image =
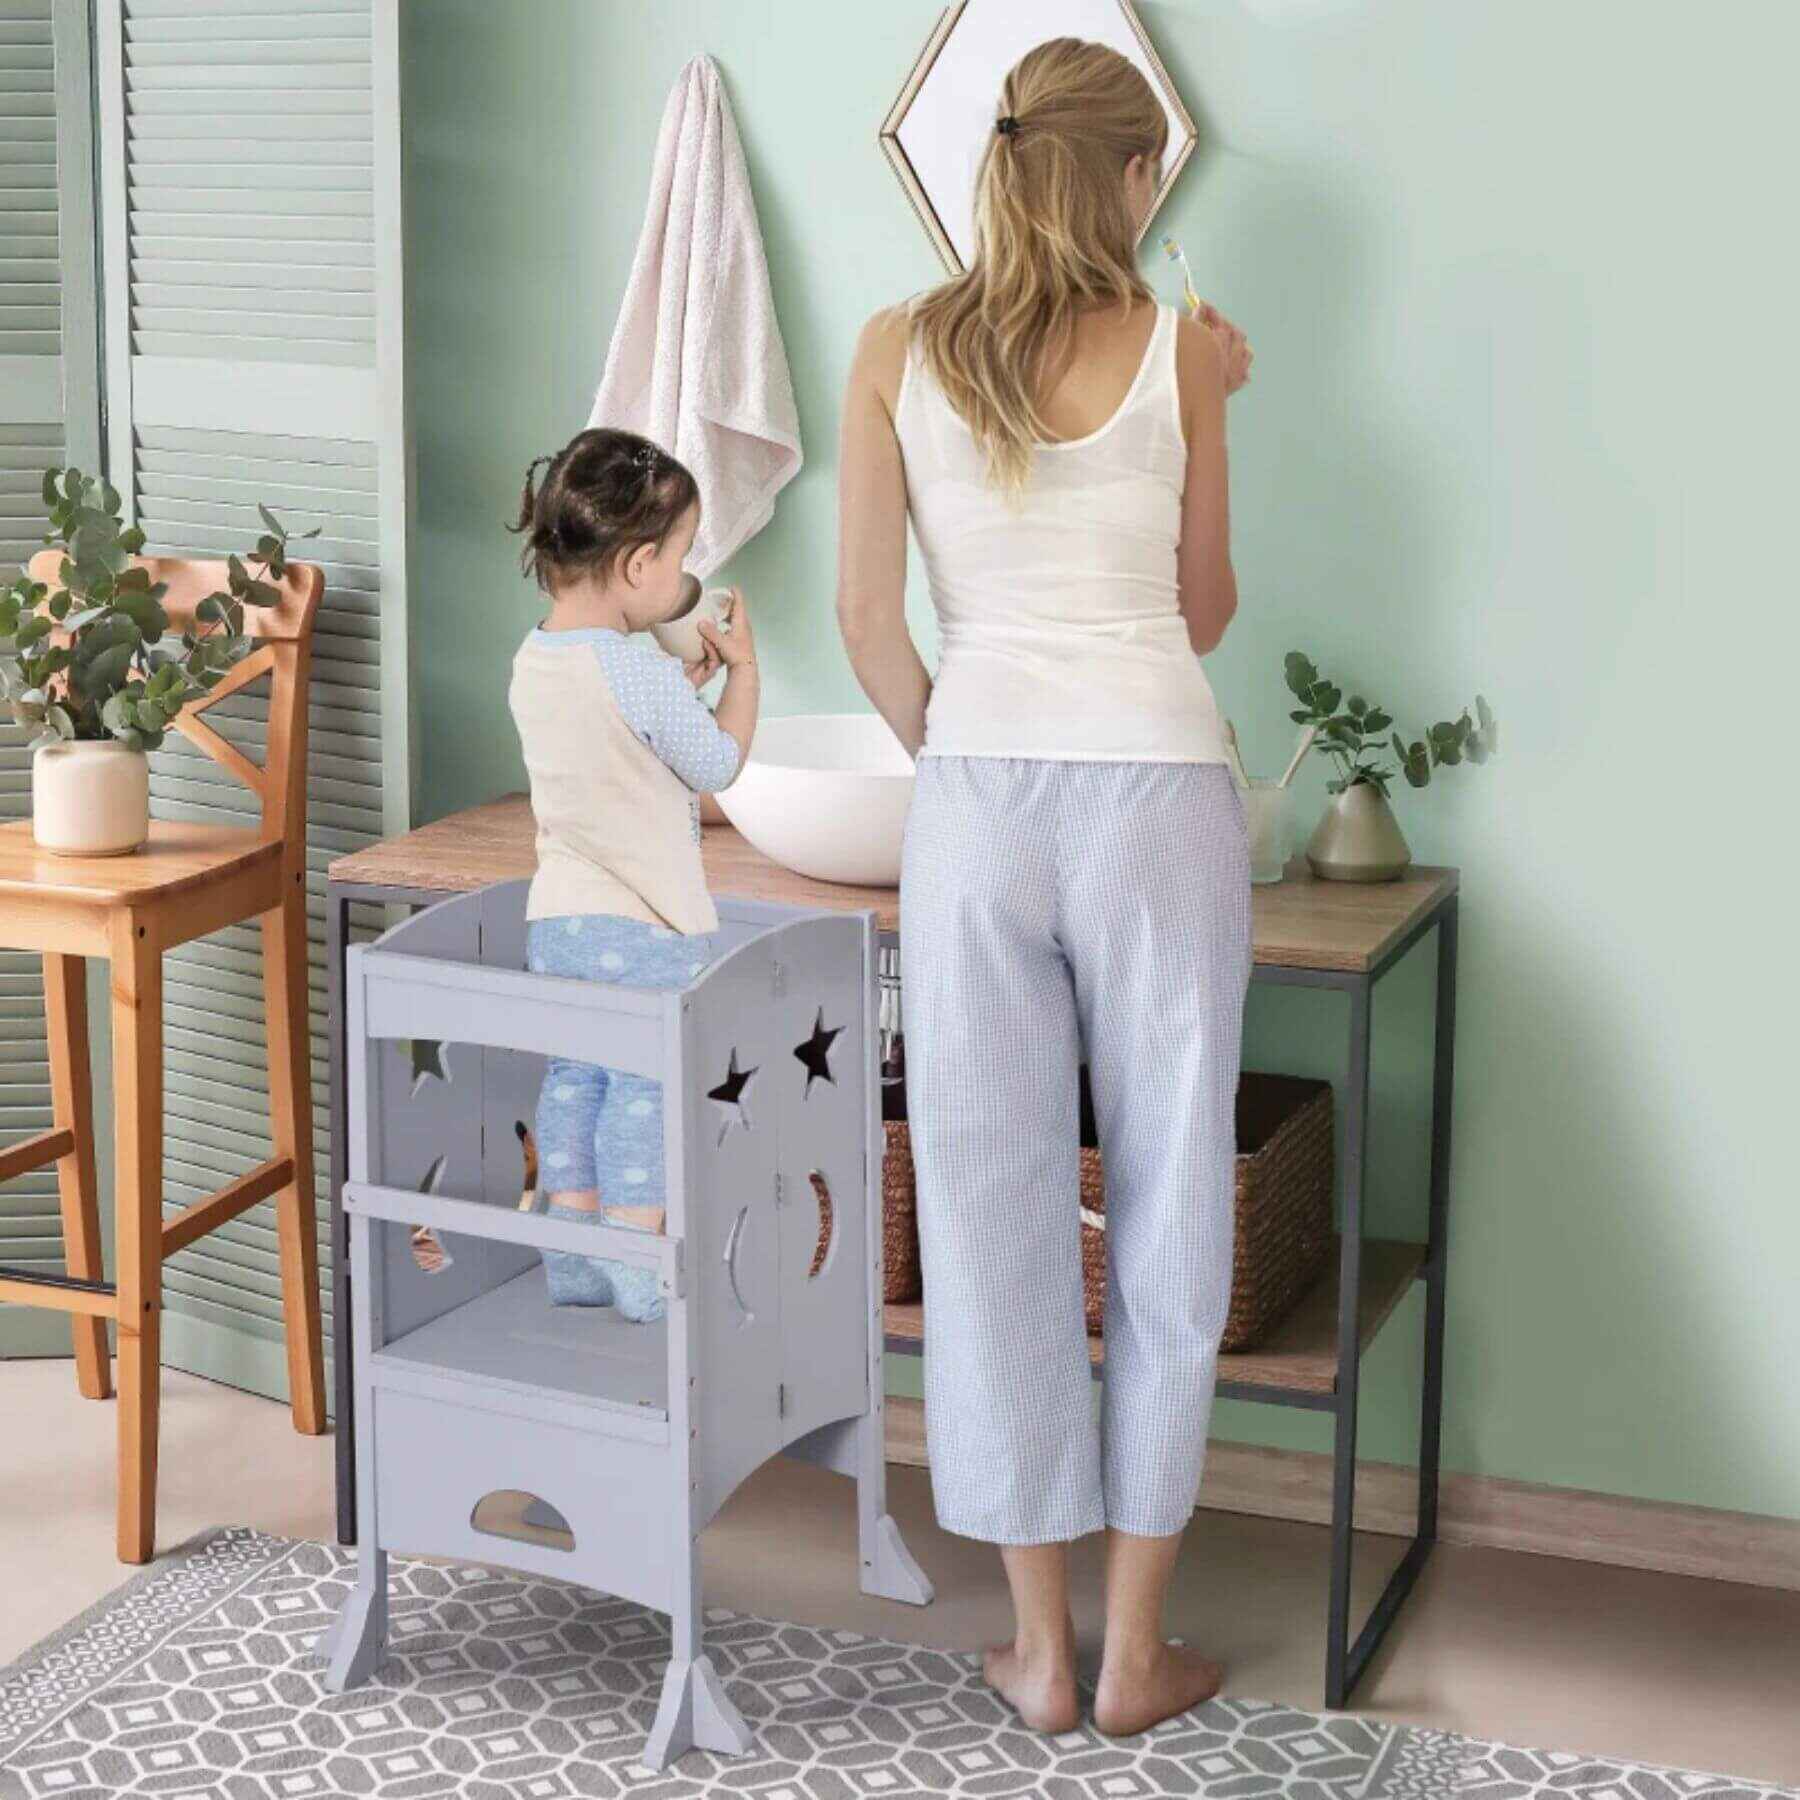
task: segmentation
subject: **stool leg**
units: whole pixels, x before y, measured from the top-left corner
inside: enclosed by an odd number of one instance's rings
[[[870,1411],[854,1422],[861,1589],[864,1593],[916,1606],[931,1604],[935,1589],[906,1546],[898,1523],[887,1510],[886,1479],[885,1396],[872,1394]],[[873,1365],[879,1379],[880,1362]]]
[[[140,926],[126,913],[114,925],[111,966],[116,1157],[115,1198],[118,1323],[118,1555],[126,1563],[148,1562],[154,1553],[160,1387],[162,1136],[162,974],[160,949],[147,947]]]
[[[276,1198],[290,1400],[295,1430],[312,1436],[323,1432],[326,1424],[312,1142],[311,1063],[307,981],[307,947],[304,891],[296,877],[282,905],[261,917],[271,1128],[274,1155],[292,1158],[295,1179]]]
[[[670,1570],[672,1591],[670,1601],[672,1651],[643,1758],[649,1768],[660,1771],[695,1747],[731,1757],[748,1753],[754,1741],[748,1725],[725,1691],[723,1681],[704,1649],[698,1546],[691,1538],[685,1554],[677,1552]]]
[[[57,1163],[66,1270],[77,1279],[96,1281],[104,1279],[95,1167],[85,958],[47,952],[43,958],[43,978],[55,1126],[71,1130],[75,1148]],[[110,1356],[104,1318],[70,1315],[79,1393],[91,1399],[107,1399],[112,1394]]]
[[[315,1652],[327,1660],[322,1682],[329,1692],[340,1693],[364,1684],[385,1656],[388,1619],[388,1554],[366,1539],[358,1547],[358,1579],[338,1617],[315,1646]]]

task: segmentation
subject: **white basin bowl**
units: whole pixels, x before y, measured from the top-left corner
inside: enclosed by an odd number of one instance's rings
[[[744,769],[718,800],[728,819],[759,852],[804,876],[845,884],[893,887],[899,884],[903,830],[913,786],[913,762],[884,720],[875,714],[770,717],[759,722]]]

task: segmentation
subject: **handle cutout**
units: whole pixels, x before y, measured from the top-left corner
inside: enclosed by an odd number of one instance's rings
[[[525,1490],[494,1490],[477,1501],[470,1515],[471,1529],[486,1535],[571,1553],[576,1547],[575,1537],[565,1517],[546,1501]]]

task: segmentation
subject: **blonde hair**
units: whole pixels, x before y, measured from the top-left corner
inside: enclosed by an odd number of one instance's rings
[[[1038,44],[1009,72],[1003,84],[998,119],[978,172],[975,209],[975,255],[969,269],[917,300],[911,313],[923,361],[985,454],[990,481],[1015,496],[1030,476],[1034,444],[1050,436],[1037,407],[1041,384],[1068,349],[1079,312],[1152,297],[1135,264],[1139,221],[1131,215],[1122,176],[1133,156],[1159,161],[1167,141],[1167,117],[1148,81],[1128,59],[1107,46],[1065,37]]]

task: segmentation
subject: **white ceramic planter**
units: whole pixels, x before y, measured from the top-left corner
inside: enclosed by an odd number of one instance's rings
[[[750,754],[735,783],[717,797],[729,820],[756,849],[798,873],[829,882],[892,887],[899,883],[904,825],[913,785],[913,761],[879,715],[793,715],[761,720],[753,739]]]
[[[51,853],[68,856],[109,856],[129,853],[141,846],[148,836],[148,764],[145,755],[113,740],[47,743],[34,753],[32,764],[32,820],[35,843]]]

